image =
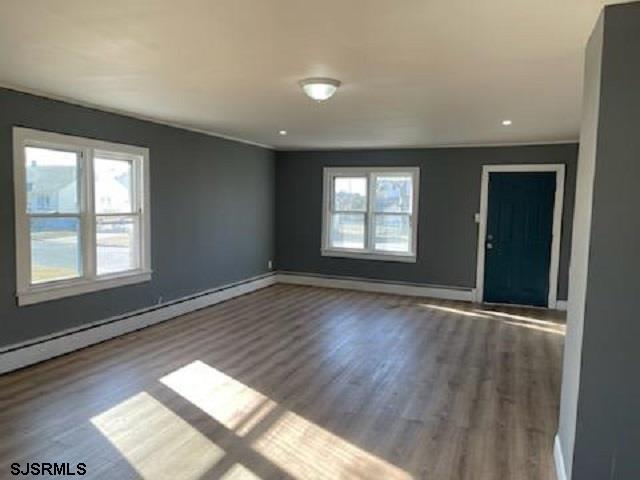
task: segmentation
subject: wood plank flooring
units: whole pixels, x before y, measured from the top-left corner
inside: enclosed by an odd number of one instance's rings
[[[0,376],[0,477],[8,479],[11,463],[52,462],[86,463],[86,478],[123,479],[278,478],[291,479],[405,479],[452,480],[553,479],[552,448],[558,410],[564,320],[558,312],[512,308],[485,308],[467,303],[297,286],[278,285],[16,372]]]

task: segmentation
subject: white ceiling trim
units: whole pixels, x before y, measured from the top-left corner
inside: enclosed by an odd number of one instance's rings
[[[118,109],[110,108],[78,100],[68,97],[58,95],[5,83],[0,81],[0,88],[11,90],[18,92],[45,98],[99,111],[127,117],[133,119],[202,134],[213,137],[268,149],[275,150],[274,146],[264,144],[245,139],[222,134],[215,132],[196,128],[186,125],[157,118],[140,115],[129,111]]]
[[[569,139],[546,141],[516,142],[488,143],[475,143],[445,144],[405,145],[361,147],[277,147],[277,151],[289,152],[312,151],[331,151],[384,150],[400,150],[423,149],[436,149],[475,148],[508,147],[542,146],[551,145],[558,145],[575,144],[579,143],[579,138]]]

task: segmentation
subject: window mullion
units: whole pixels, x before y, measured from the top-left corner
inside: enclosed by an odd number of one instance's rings
[[[28,219],[35,218],[77,218],[81,221],[82,213],[69,213],[27,213]]]
[[[139,173],[140,168],[138,159],[130,160],[131,168],[131,185],[130,196],[131,207],[131,211],[139,214],[142,210],[139,195],[143,190]]]
[[[135,211],[121,212],[114,212],[96,213],[95,216],[96,218],[100,217],[104,218],[115,217],[122,217],[141,216],[142,212],[138,210],[133,210]]]
[[[141,158],[136,158],[132,163],[132,174],[134,178],[133,182],[132,201],[132,208],[137,214],[135,217],[134,228],[135,242],[134,253],[137,257],[137,262],[138,268],[146,269],[148,267],[146,263],[146,248],[143,222],[145,221],[144,217],[150,213],[145,211],[144,198],[145,191],[143,165]]]
[[[365,249],[368,251],[374,251],[374,246],[373,238],[374,234],[374,212],[375,174],[371,173],[367,177],[368,186],[366,222],[366,240]]]
[[[97,276],[96,259],[96,233],[94,171],[94,162],[93,160],[94,150],[90,148],[85,148],[82,153],[83,157],[84,178],[83,187],[83,217],[82,221],[83,241],[84,276],[89,279],[93,279]]]
[[[408,214],[407,214],[409,225],[410,230],[409,233],[409,253],[414,254],[416,253],[416,249],[415,240],[416,237],[414,233],[415,228],[414,221],[413,212],[412,212]]]

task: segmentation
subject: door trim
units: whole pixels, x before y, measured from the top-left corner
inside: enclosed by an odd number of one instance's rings
[[[481,184],[480,213],[478,234],[475,300],[482,303],[484,292],[485,250],[487,221],[489,177],[491,173],[500,172],[556,172],[556,187],[554,205],[551,256],[549,270],[549,283],[548,308],[557,308],[557,297],[559,270],[560,244],[562,229],[565,175],[565,164],[522,164],[520,165],[483,165]]]

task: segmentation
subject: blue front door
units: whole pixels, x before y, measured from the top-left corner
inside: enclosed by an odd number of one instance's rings
[[[551,254],[554,203],[556,186],[556,174],[552,172],[518,173],[502,173],[492,172],[489,179],[487,223],[485,256],[484,302],[507,303],[540,306],[547,306],[549,290],[549,273]]]

